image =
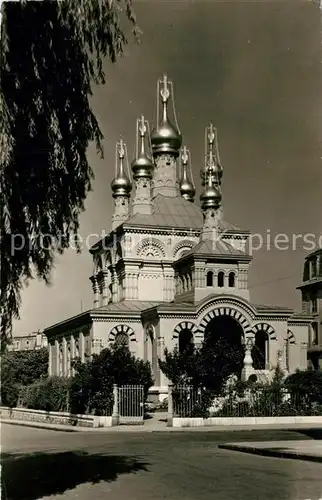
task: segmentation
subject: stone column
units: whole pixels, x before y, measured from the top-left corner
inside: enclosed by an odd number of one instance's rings
[[[92,287],[94,296],[93,303],[93,307],[95,308],[99,307],[100,298],[99,295],[99,287],[98,280],[97,276],[92,276],[90,279],[92,283]]]
[[[62,341],[63,352],[62,363],[62,375],[65,376],[67,375],[67,343],[65,337],[64,337]]]
[[[60,349],[59,343],[57,339],[56,339],[54,343],[55,349],[55,365],[53,368],[53,375],[59,376],[60,375],[59,370]]]
[[[112,426],[118,425],[119,423],[119,400],[118,387],[115,383],[113,386],[113,397],[114,401],[113,401],[112,420]]]
[[[53,361],[53,347],[54,347],[49,341],[48,346],[48,375],[51,376],[53,375],[53,365],[52,367]]]
[[[79,349],[80,359],[83,364],[85,360],[85,347],[84,334],[85,333],[81,332],[79,334]]]
[[[306,342],[301,342],[300,347],[300,364],[299,369],[302,370],[306,370],[307,368],[307,349],[308,343]]]
[[[107,270],[103,270],[102,273],[102,305],[105,306],[108,304],[108,296],[109,294],[108,285],[109,271]]]
[[[172,384],[169,384],[168,387],[168,410],[167,425],[168,427],[172,427],[173,425],[173,399],[172,392],[173,388]]]
[[[251,353],[254,343],[253,339],[251,338],[247,338],[245,344],[245,348],[244,365],[242,370],[241,377],[243,381],[247,381],[249,378],[255,371],[253,367],[253,361]]]

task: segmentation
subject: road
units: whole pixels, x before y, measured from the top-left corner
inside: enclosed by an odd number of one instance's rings
[[[276,431],[252,431],[156,433],[135,433],[81,432],[69,433],[7,425],[2,425],[2,476],[4,483],[2,491],[2,500],[107,500],[268,500],[318,500],[322,495],[322,464],[301,461],[262,457],[218,449],[218,443],[253,440],[258,441],[269,439],[302,439],[307,437],[298,432]]]

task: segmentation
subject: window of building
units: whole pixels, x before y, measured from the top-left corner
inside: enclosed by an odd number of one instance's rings
[[[311,262],[311,279],[316,277],[317,275],[317,263],[316,259],[313,259]]]
[[[311,296],[311,313],[317,313],[318,311],[318,304],[317,295],[316,293]]]
[[[187,329],[183,329],[179,334],[179,339],[178,345],[179,349],[179,353],[184,353],[192,352],[193,348],[193,335],[191,331]]]
[[[311,331],[311,344],[314,345],[318,345],[318,324],[317,322],[313,322],[311,326],[312,330]]]
[[[127,334],[123,332],[121,332],[117,334],[115,338],[115,344],[118,346],[128,346],[129,344],[129,338]]]
[[[208,271],[207,273],[206,280],[206,284],[207,286],[212,287],[213,285],[213,273],[212,271]]]
[[[229,283],[229,287],[231,287],[231,288],[235,287],[235,274],[234,272],[230,272],[229,275],[229,279],[228,277]]]
[[[224,287],[224,272],[220,271],[218,274],[218,287]]]

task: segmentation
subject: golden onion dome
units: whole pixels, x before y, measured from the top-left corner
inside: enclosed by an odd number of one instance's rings
[[[167,109],[170,92],[168,87],[169,83],[165,75],[162,82],[163,88],[159,91],[162,99],[162,117],[161,121],[151,133],[151,139],[152,149],[154,154],[167,153],[178,155],[182,142],[182,138],[178,129],[172,125],[168,117],[168,111]]]
[[[134,179],[144,178],[152,178],[153,174],[154,166],[153,160],[149,157],[145,150],[145,136],[147,129],[143,115],[140,120],[137,121],[138,128],[136,133],[140,135],[140,152],[137,156],[132,162],[131,166]]]
[[[152,159],[147,156],[146,154],[142,155],[141,154],[132,162],[131,167],[133,173],[133,177],[136,179],[143,178],[152,178],[153,174],[154,165]]]
[[[111,188],[113,193],[113,197],[118,196],[129,196],[132,188],[132,184],[128,178],[124,173],[122,176],[119,175],[115,177],[111,183]]]
[[[131,182],[125,172],[123,163],[125,154],[125,145],[122,140],[117,144],[118,158],[119,156],[119,163],[116,168],[116,175],[111,183],[111,187],[113,195],[113,197],[122,196],[130,196],[132,186]]]
[[[200,197],[201,205],[202,209],[214,208],[218,208],[220,204],[221,200],[221,193],[219,189],[214,185],[213,184],[212,176],[210,175],[209,174],[208,181],[208,182],[203,192]]]
[[[163,117],[158,127],[152,131],[151,136],[151,141],[153,153],[170,153],[178,155],[182,143],[182,139],[181,135],[178,131],[170,122],[167,117]]]
[[[188,174],[187,168],[188,162],[188,151],[185,146],[183,149],[182,154],[182,176],[179,184],[180,188],[181,196],[187,200],[188,201],[192,202],[194,201],[195,193],[195,188],[193,184],[190,180]]]

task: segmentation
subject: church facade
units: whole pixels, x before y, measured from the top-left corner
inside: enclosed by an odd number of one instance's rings
[[[71,360],[78,356],[84,361],[114,343],[126,344],[133,354],[150,362],[155,382],[150,393],[161,399],[167,394],[168,381],[158,367],[158,358],[163,358],[165,348],[184,350],[190,344],[200,345],[205,337],[219,331],[233,342],[246,345],[242,375],[246,380],[251,375],[268,378],[278,362],[286,373],[307,368],[307,349],[311,319],[306,313],[295,313],[288,308],[252,304],[248,287],[248,273],[252,258],[248,250],[249,231],[239,229],[225,220],[222,208],[222,190],[223,170],[220,160],[216,129],[211,124],[205,131],[205,159],[201,173],[202,193],[200,197],[200,206],[195,203],[195,187],[192,175],[189,149],[182,147],[182,138],[176,118],[173,102],[173,85],[165,76],[158,84],[158,114],[156,128],[150,132],[149,123],[142,117],[136,123],[137,152],[129,168],[127,149],[122,139],[116,146],[117,157],[115,177],[111,184],[114,207],[111,233],[90,249],[93,262],[93,274],[90,278],[93,290],[93,308],[87,311],[45,329],[49,348],[49,370],[51,375],[72,375]]]

